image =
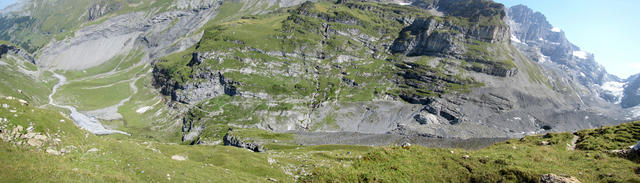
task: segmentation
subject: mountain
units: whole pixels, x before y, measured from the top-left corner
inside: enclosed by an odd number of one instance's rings
[[[24,0],[0,12],[0,40],[0,64],[0,155],[0,182],[46,181],[63,182],[86,180],[101,182],[223,182],[325,182],[335,180],[347,182],[407,182],[427,180],[431,182],[538,182],[554,176],[547,173],[565,174],[586,182],[621,180],[635,182],[637,151],[627,148],[637,142],[637,122],[591,130],[583,130],[640,119],[638,100],[639,76],[621,79],[609,74],[589,54],[567,40],[563,32],[549,24],[544,16],[524,6],[507,7],[489,0],[343,0],[329,1],[273,0]]]
[[[637,111],[627,109],[638,105],[638,103],[633,101],[633,86],[634,76],[627,79],[622,79],[610,74],[599,64],[595,60],[591,54],[582,50],[577,46],[569,42],[561,29],[553,26],[549,24],[544,15],[529,8],[523,5],[518,5],[508,9],[508,22],[511,28],[512,34],[511,40],[518,48],[532,60],[536,61],[548,71],[547,75],[551,77],[556,77],[553,81],[555,90],[559,91],[563,91],[562,86],[568,85],[570,90],[575,90],[576,94],[582,100],[581,104],[596,102],[594,103],[585,105],[596,106],[611,106],[601,103],[603,102],[595,96],[598,96],[606,101],[620,106],[625,109],[617,109],[625,112],[624,116],[638,116]],[[557,74],[565,75],[557,78]],[[624,97],[626,93],[631,97]]]
[[[619,106],[612,104],[593,94],[600,92],[589,88],[618,79],[610,75],[588,55],[573,56],[582,52],[551,28],[539,34],[552,41],[565,42],[558,46],[553,42],[540,41],[539,48],[558,62],[549,62],[550,66],[530,61],[540,57],[523,56],[518,45],[512,45],[509,20],[517,19],[506,14],[503,5],[482,1],[413,2],[416,7],[397,5],[381,5],[356,1],[343,1],[337,4],[325,3],[306,3],[296,9],[237,20],[207,30],[195,48],[160,60],[154,70],[155,86],[178,103],[198,106],[191,109],[184,123],[184,141],[210,139],[202,135],[208,128],[223,125],[258,128],[279,132],[291,131],[332,132],[338,131],[409,136],[442,137],[508,137],[547,131],[566,131],[603,125],[611,121],[622,121],[624,114]],[[539,41],[539,37],[531,36],[528,40]],[[264,30],[256,36],[254,29]],[[562,72],[565,67],[575,72]],[[224,108],[219,103],[232,103]],[[545,51],[561,49],[565,51]]]
[[[364,135],[401,137],[476,138],[513,137],[552,131],[567,131],[600,126],[634,117],[615,102],[623,100],[618,90],[607,90],[607,86],[619,86],[623,81],[609,74],[588,54],[566,40],[563,32],[552,27],[542,15],[522,6],[507,8],[497,3],[481,0],[425,1],[341,1],[337,2],[271,1],[222,1],[202,0],[180,1],[80,1],[64,0],[41,2],[35,0],[23,2],[18,10],[4,11],[2,37],[25,47],[36,56],[35,62],[45,74],[55,70],[66,79],[51,97],[58,103],[76,108],[80,113],[100,119],[105,126],[149,138],[178,139],[186,143],[218,143],[229,127],[261,129],[280,133],[295,132],[303,136],[325,135],[340,139],[339,132],[353,133],[348,139],[357,139]],[[41,10],[43,3],[56,8]],[[75,2],[73,11],[67,8]]]

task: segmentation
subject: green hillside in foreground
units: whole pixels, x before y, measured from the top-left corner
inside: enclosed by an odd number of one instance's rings
[[[580,131],[576,133],[558,133],[514,139],[477,150],[427,148],[418,146],[399,147],[393,146],[379,147],[339,145],[305,146],[274,146],[264,153],[258,153],[239,148],[219,145],[209,146],[195,146],[137,140],[123,135],[95,136],[77,128],[72,121],[58,112],[33,107],[16,99],[7,99],[3,97],[0,101],[0,172],[0,182],[267,182],[271,181],[284,182],[538,182],[542,174],[551,173],[576,177],[583,182],[640,182],[640,165],[611,153],[607,150],[623,149],[640,140],[640,121],[612,127]],[[572,150],[574,138],[576,150]]]

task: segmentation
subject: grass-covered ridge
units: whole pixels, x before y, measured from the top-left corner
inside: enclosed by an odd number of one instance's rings
[[[575,134],[581,137],[577,144],[576,148],[586,150],[594,150],[601,151],[623,149],[636,144],[640,138],[640,122],[636,122],[632,123],[627,123],[615,126],[607,126],[600,128],[596,129],[582,130]]]
[[[4,54],[0,60],[0,78],[4,78],[0,80],[0,95],[9,96],[15,96],[31,102],[37,105],[43,105],[48,103],[48,95],[53,85],[57,82],[55,78],[53,78],[51,72],[40,71],[35,64],[25,60],[19,56],[11,54]]]
[[[601,150],[568,149],[574,135],[567,133],[552,133],[542,136],[531,136],[500,143],[480,150],[472,151],[456,149],[437,149],[421,147],[390,147],[377,149],[354,161],[353,166],[325,168],[316,169],[312,175],[305,178],[303,182],[539,182],[541,175],[551,173],[572,176],[583,182],[639,182],[640,178],[637,174],[640,166],[636,163]],[[585,138],[578,146],[589,140],[592,146],[605,146],[612,147],[611,144],[618,144],[620,149],[636,143],[640,138],[624,134],[612,138],[608,138],[615,135],[608,133],[605,138],[595,137],[585,137],[584,134],[591,134],[597,132],[625,129],[633,130],[640,122],[635,122],[613,127],[606,127],[598,129],[580,131],[575,133]],[[541,145],[547,143],[551,145]]]
[[[57,112],[22,104],[17,99],[6,99],[2,97],[0,104],[6,104],[7,108],[0,108],[0,133],[3,137],[0,143],[0,177],[0,182],[21,182],[25,181],[48,182],[194,182],[263,182],[271,179],[286,182],[294,182],[294,176],[303,173],[300,166],[310,161],[323,166],[338,164],[333,154],[340,154],[343,159],[347,151],[354,153],[351,158],[358,152],[364,152],[371,148],[365,147],[337,146],[325,146],[303,147],[271,153],[254,153],[239,148],[220,146],[193,146],[132,139],[126,136],[117,135],[107,136],[95,136],[77,128],[70,119]],[[31,132],[42,134],[52,139],[58,139],[57,144],[49,144],[39,148],[22,143],[22,136]],[[5,140],[18,126],[22,128],[17,139]],[[45,149],[58,151],[61,155],[49,154]],[[177,155],[187,159],[182,161],[171,158]]]

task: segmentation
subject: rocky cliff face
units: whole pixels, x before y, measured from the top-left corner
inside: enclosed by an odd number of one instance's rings
[[[630,120],[638,117],[633,110],[625,109],[638,105],[633,102],[633,97],[623,98],[627,93],[632,94],[633,86],[630,82],[634,79],[624,80],[610,74],[600,65],[596,62],[592,54],[581,50],[567,40],[564,33],[560,28],[554,27],[548,23],[545,16],[522,5],[518,5],[508,9],[508,18],[507,23],[510,25],[512,34],[511,41],[524,55],[535,61],[544,68],[545,75],[550,79],[550,84],[556,92],[577,96],[579,103],[575,104],[579,108],[592,108],[590,109],[610,113],[617,113],[616,116],[627,116],[619,120]]]
[[[575,58],[567,63],[547,68],[544,63],[532,62],[528,50],[511,43],[511,32],[503,6],[489,1],[469,0],[470,1],[413,2],[413,6],[357,1],[307,3],[288,9],[257,16],[246,16],[207,29],[195,48],[160,59],[154,69],[156,86],[175,101],[193,106],[183,124],[186,141],[202,138],[207,130],[228,126],[242,128],[257,128],[279,132],[294,131],[333,132],[340,131],[375,134],[390,133],[409,136],[434,137],[511,137],[543,132],[572,130],[608,124],[621,114],[599,97],[589,98],[591,90],[581,83],[599,84],[608,81],[598,65],[582,65],[576,57],[565,53],[580,50],[564,39],[563,34],[549,30],[543,33],[546,39],[557,41],[564,40],[566,49],[557,58]],[[583,77],[564,75],[563,68],[592,69]],[[545,42],[531,38],[541,46],[557,44]],[[595,62],[588,57],[581,60],[587,63]],[[540,47],[525,47],[534,50]]]
[[[601,93],[600,87],[592,87],[598,85],[603,85],[604,83],[613,81],[620,82],[619,78],[607,73],[605,69],[594,60],[593,55],[582,50],[568,41],[564,33],[560,28],[554,27],[548,23],[545,16],[538,12],[535,12],[527,7],[522,5],[518,5],[508,9],[508,22],[512,31],[512,40],[523,52],[532,59],[540,63],[551,62],[556,64],[561,67],[567,67],[563,70],[569,70],[572,78],[596,94]]]
[[[621,100],[621,104],[623,108],[629,108],[634,107],[640,105],[640,74],[629,77],[626,81],[626,84],[624,88],[623,96]]]
[[[111,18],[100,24],[86,27],[75,32],[73,37],[60,41],[53,41],[40,50],[39,61],[41,66],[61,69],[85,69],[97,66],[116,56],[125,54],[135,49],[144,49],[146,53],[143,60],[150,60],[174,51],[193,45],[200,35],[197,30],[205,24],[211,17],[215,15],[220,4],[214,1],[210,1],[192,6],[180,4],[172,4],[173,10],[150,15],[140,12],[129,13]],[[74,58],[85,58],[80,60]]]
[[[535,12],[527,7],[522,5],[518,5],[508,9],[509,22],[513,32],[514,41],[519,41],[540,48],[540,52],[545,56],[549,57],[549,59],[562,64],[569,64],[573,59],[572,51],[579,51],[579,48],[568,41],[561,29],[553,27],[552,25],[548,23],[545,16],[539,12]]]
[[[35,64],[35,60],[29,53],[24,50],[12,45],[4,44],[0,44],[0,58],[4,56],[2,55],[9,54],[13,54],[18,56],[25,60]]]
[[[512,28],[512,42],[530,58],[538,62],[549,70],[561,70],[565,72],[564,76],[553,79],[553,83],[556,90],[563,90],[560,85],[568,85],[572,87],[576,94],[582,97],[600,96],[600,98],[612,103],[619,103],[620,97],[611,88],[620,84],[622,80],[612,75],[607,73],[605,69],[594,60],[593,55],[570,43],[566,38],[563,31],[559,28],[554,27],[547,22],[545,16],[538,12],[534,12],[526,6],[520,5],[509,8],[508,13],[509,20],[507,21]],[[597,98],[589,100],[601,100]],[[553,76],[554,72],[549,75]]]

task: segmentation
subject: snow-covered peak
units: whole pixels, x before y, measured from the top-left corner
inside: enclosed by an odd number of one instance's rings
[[[561,29],[557,27],[554,27],[550,30],[553,32],[561,32],[562,30]]]

